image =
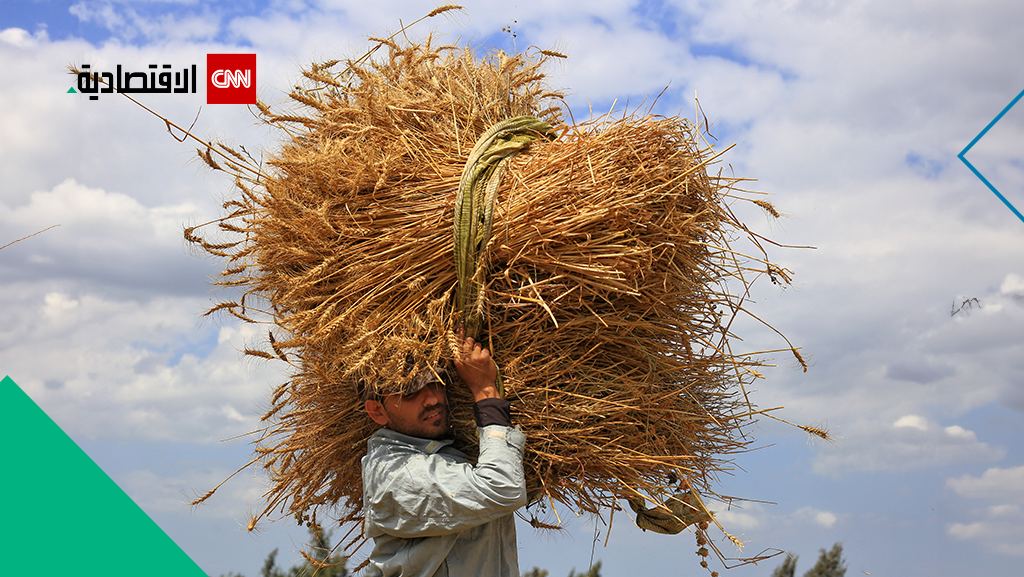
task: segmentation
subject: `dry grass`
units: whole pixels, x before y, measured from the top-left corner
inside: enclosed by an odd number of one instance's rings
[[[53,225],[47,228],[23,237],[10,242],[0,247],[0,251],[1,250],[8,247],[16,243],[27,239],[47,231],[61,225]]]
[[[441,364],[451,358],[450,335],[460,319],[454,311],[453,204],[463,166],[478,136],[497,121],[529,114],[555,125],[559,138],[537,142],[510,162],[498,192],[483,284],[485,337],[500,367],[516,421],[529,436],[525,464],[533,505],[600,514],[623,498],[660,502],[683,490],[715,496],[715,475],[752,441],[743,430],[757,413],[743,392],[759,363],[758,356],[732,354],[730,320],[744,311],[744,290],[762,273],[786,281],[789,273],[769,263],[757,237],[747,232],[729,209],[735,182],[711,172],[717,153],[699,143],[696,128],[684,119],[635,114],[566,126],[559,94],[544,87],[542,65],[553,53],[477,56],[465,49],[396,43],[393,38],[375,40],[387,55],[313,66],[305,74],[307,84],[290,95],[297,109],[279,114],[260,103],[261,116],[286,138],[265,167],[226,145],[208,144],[198,153],[212,168],[233,174],[238,192],[219,221],[186,230],[186,238],[226,261],[224,285],[239,287],[244,295],[213,310],[271,326],[266,347],[245,352],[291,363],[292,377],[277,387],[264,418],[267,426],[257,452],[272,484],[260,517],[285,513],[314,524],[330,516],[351,529],[351,545],[360,542],[362,499],[360,461],[375,424],[366,416],[354,390],[356,382],[400,388],[406,380],[406,359]],[[469,396],[461,385],[448,388],[457,446],[474,455],[475,431]],[[729,248],[739,239],[753,246],[751,258]]]

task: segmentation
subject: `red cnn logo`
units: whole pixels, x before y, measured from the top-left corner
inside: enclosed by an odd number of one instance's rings
[[[207,54],[207,104],[255,104],[257,100],[256,91],[256,54]]]

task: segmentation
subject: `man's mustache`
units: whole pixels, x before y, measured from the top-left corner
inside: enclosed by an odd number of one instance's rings
[[[442,409],[442,415],[444,415],[446,410],[446,404],[442,403],[439,403],[434,405],[426,407],[421,413],[421,421],[428,414],[438,409]]]

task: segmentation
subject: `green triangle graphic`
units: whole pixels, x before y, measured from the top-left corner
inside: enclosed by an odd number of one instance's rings
[[[0,483],[4,502],[0,538],[5,552],[3,575],[53,575],[66,573],[78,576],[133,577],[143,573],[151,577],[206,577],[205,573],[102,471],[8,376],[0,382],[0,405],[4,410],[0,432],[7,441]]]
[[[72,87],[66,92],[68,93],[77,94],[77,92],[74,87]]]

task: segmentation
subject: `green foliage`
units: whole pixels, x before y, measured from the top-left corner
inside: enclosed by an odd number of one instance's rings
[[[601,562],[599,561],[590,567],[589,571],[585,573],[581,572],[577,573],[574,567],[570,572],[568,577],[601,577],[600,572]],[[549,571],[535,567],[521,576],[523,577],[548,577]]]
[[[770,577],[795,577],[795,570],[798,556],[787,555],[782,564],[775,569]]]
[[[271,551],[266,559],[265,559],[263,568],[261,569],[260,576],[263,577],[285,577],[276,568],[276,556],[278,552],[277,547]]]
[[[817,562],[814,567],[804,574],[804,577],[845,577],[847,567],[842,557],[842,544],[837,542],[833,546],[831,550],[827,552],[823,549],[820,550],[820,555]]]
[[[576,573],[574,568],[571,570],[568,577],[601,577],[600,575],[601,561],[597,561],[590,569],[587,573]]]
[[[276,559],[278,552],[276,548],[269,553],[260,572],[260,577],[349,577],[349,573],[345,565],[346,557],[331,554],[333,548],[330,543],[329,536],[320,528],[310,528],[311,547],[307,554],[321,565],[329,565],[324,568],[320,568],[308,561],[285,570],[277,566]],[[231,572],[220,577],[244,577],[244,575]]]
[[[847,568],[842,556],[842,544],[837,541],[829,552],[821,548],[819,557],[815,565],[805,573],[803,577],[845,577]],[[783,563],[774,570],[770,577],[794,577],[798,556],[787,555]]]

